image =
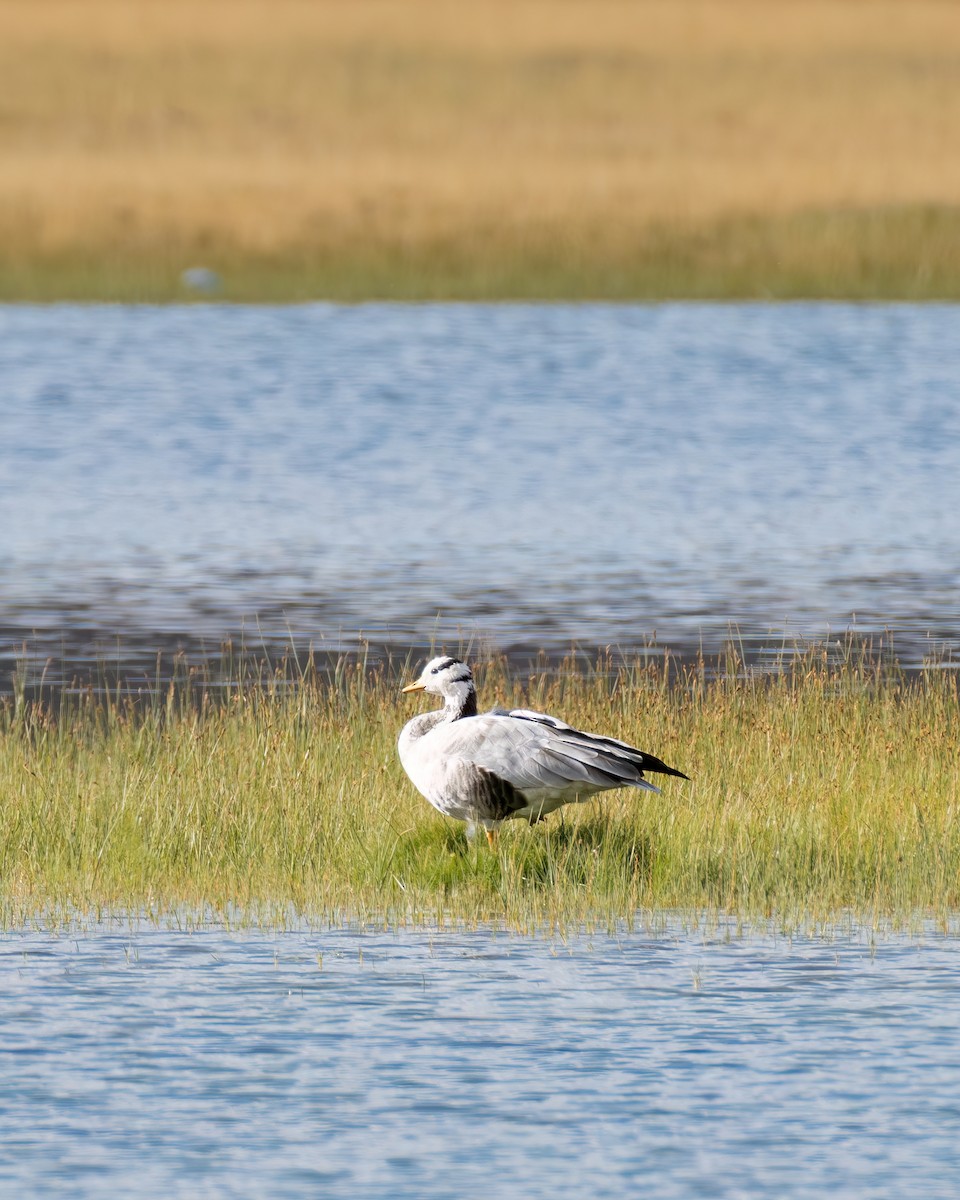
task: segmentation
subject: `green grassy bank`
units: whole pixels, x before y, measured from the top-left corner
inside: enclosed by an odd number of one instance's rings
[[[479,672],[484,703],[524,701],[586,728],[622,736],[687,771],[692,781],[666,780],[663,794],[614,792],[532,828],[518,822],[504,825],[497,851],[466,842],[462,826],[444,821],[410,786],[395,756],[396,731],[417,707],[397,695],[397,680],[346,669],[332,685],[306,678],[292,689],[269,684],[237,689],[224,705],[198,707],[171,693],[166,703],[140,713],[110,703],[67,702],[54,714],[8,703],[0,721],[0,904],[8,925],[42,912],[228,909],[302,914],[318,920],[501,921],[517,929],[629,919],[641,908],[721,911],[791,923],[849,912],[867,919],[948,918],[960,905],[960,769],[956,680],[943,670],[912,677],[851,661],[838,668],[811,657],[778,679],[708,678],[696,670],[678,674],[639,665],[613,673],[566,672],[560,679],[537,680],[522,694],[496,665]]]
[[[240,302],[407,300],[609,300],[712,299],[960,300],[960,209],[935,205],[865,210],[814,211],[786,216],[729,219],[696,225],[659,223],[633,230],[581,224],[523,226],[509,223],[405,240],[385,234],[310,239],[259,254],[214,235],[132,234],[113,242],[45,253],[14,237],[0,247],[0,300],[38,302],[71,301],[169,302],[191,298],[180,279],[184,268],[201,264],[219,273],[223,287],[209,298]]]

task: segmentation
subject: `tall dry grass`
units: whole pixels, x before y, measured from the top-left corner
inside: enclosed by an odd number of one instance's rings
[[[315,0],[5,0],[0,7],[0,294],[15,295],[125,293],[171,294],[181,267],[200,260],[225,272],[229,294],[763,294],[956,294],[960,289],[960,71],[960,7],[936,0],[477,0]]]
[[[308,676],[294,689],[271,684],[236,689],[225,705],[198,709],[171,693],[168,702],[139,713],[110,703],[69,702],[57,713],[6,708],[0,716],[0,908],[10,923],[38,912],[236,910],[258,915],[300,913],[327,920],[504,922],[518,928],[630,920],[640,909],[727,912],[775,919],[787,925],[849,913],[861,918],[950,920],[960,905],[960,760],[956,752],[957,682],[942,670],[909,679],[853,655],[837,666],[812,654],[777,678],[749,678],[738,668],[719,680],[642,665],[599,674],[572,667],[559,678],[536,678],[524,693],[495,664],[479,675],[484,702],[522,702],[556,713],[584,728],[620,735],[689,772],[691,781],[665,780],[663,794],[612,792],[530,828],[516,821],[503,826],[498,851],[465,841],[462,825],[446,821],[417,795],[399,766],[394,746],[398,729],[416,707],[397,694],[397,680],[346,669],[329,687]]]

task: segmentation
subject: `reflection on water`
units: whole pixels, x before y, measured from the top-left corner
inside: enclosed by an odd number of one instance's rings
[[[830,938],[704,937],[681,929],[551,942],[490,933],[224,932],[115,931],[98,927],[77,934],[8,933],[0,944],[0,1062],[5,1083],[0,1100],[0,1179],[10,1195],[524,1197],[556,1196],[947,1197],[955,1194],[960,1148],[960,941],[939,937]]]
[[[335,653],[366,639],[401,654],[440,638],[481,635],[518,657],[580,645],[717,650],[734,626],[749,657],[853,627],[868,635],[890,630],[907,660],[957,650],[960,627],[960,309],[948,306],[732,305],[586,306],[311,306],[293,308],[0,306],[0,649],[5,687],[18,644],[54,674],[112,662],[151,679],[156,650],[181,644],[195,656],[216,651],[226,636],[272,650],[291,641]]]

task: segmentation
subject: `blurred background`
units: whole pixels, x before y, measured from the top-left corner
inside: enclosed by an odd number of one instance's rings
[[[960,386],[960,8],[940,1],[490,0],[365,0],[352,4],[277,0],[7,0],[0,8],[0,413],[0,685],[5,690],[91,679],[150,689],[179,669],[290,650],[403,659],[439,642],[531,662],[539,652],[721,654],[728,644],[765,670],[810,641],[864,639],[914,666],[954,664],[958,645]]]
[[[4,80],[0,135],[0,295],[12,299],[169,299],[178,295],[183,270],[202,265],[221,274],[225,297],[246,299],[768,297],[957,297],[960,265],[957,213],[960,182],[960,11],[941,0],[540,0],[325,0],[6,0],[0,8],[0,77]]]

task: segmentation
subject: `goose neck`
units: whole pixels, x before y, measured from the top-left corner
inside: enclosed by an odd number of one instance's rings
[[[452,721],[477,715],[478,711],[476,692],[472,685],[460,685],[449,693],[445,698],[444,712],[446,720]]]

